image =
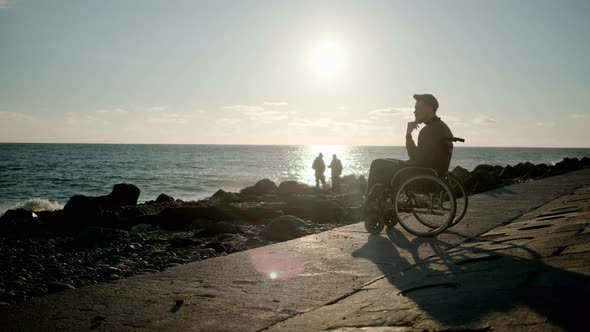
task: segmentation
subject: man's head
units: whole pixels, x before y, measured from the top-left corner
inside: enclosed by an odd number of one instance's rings
[[[336,159],[337,157],[337,155],[335,154],[333,154],[333,159]]]
[[[324,155],[320,152],[318,156],[320,158],[324,157],[322,156]]]
[[[429,94],[414,94],[414,99],[416,100],[414,113],[415,115],[415,121],[418,123],[422,123],[427,122],[436,115],[436,112],[439,106],[437,99],[433,95]]]

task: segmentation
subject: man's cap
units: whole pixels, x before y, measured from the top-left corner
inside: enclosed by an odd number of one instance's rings
[[[421,101],[432,107],[434,111],[438,111],[437,110],[439,106],[438,100],[431,94],[414,94],[413,97],[416,101]]]

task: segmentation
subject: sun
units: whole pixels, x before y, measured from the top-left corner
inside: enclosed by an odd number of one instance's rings
[[[316,73],[323,78],[330,78],[342,71],[346,63],[346,53],[344,49],[337,44],[329,42],[321,44],[312,50],[312,64]]]

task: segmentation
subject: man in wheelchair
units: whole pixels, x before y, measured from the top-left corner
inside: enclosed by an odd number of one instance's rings
[[[414,94],[415,104],[415,121],[407,123],[406,140],[406,147],[410,160],[404,161],[393,159],[376,159],[371,164],[365,196],[366,203],[365,214],[375,208],[374,203],[380,191],[389,184],[396,173],[406,167],[421,167],[435,170],[438,176],[443,177],[447,174],[453,150],[453,135],[450,129],[437,115],[439,105],[437,100],[432,94]],[[415,143],[412,137],[412,133],[420,124],[424,124],[418,135],[418,144]]]

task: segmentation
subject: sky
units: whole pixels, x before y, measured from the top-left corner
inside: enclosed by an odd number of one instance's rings
[[[441,103],[438,113],[456,135],[467,139],[464,146],[537,147],[590,147],[590,19],[590,1],[546,1],[542,0],[498,1],[341,1],[269,0],[153,1],[149,0],[51,1],[0,0],[0,142],[104,143],[362,145],[404,145],[406,124],[413,119],[414,93],[433,93]]]

